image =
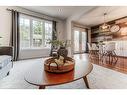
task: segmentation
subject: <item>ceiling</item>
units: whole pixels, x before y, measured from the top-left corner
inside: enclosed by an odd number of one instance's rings
[[[97,25],[103,23],[103,15],[106,11],[107,15],[106,20],[108,21],[112,20],[125,16],[127,16],[127,11],[124,10],[127,10],[127,7],[125,6],[112,6],[114,7],[108,6],[21,6],[21,7],[26,9],[29,10],[44,14],[54,17],[64,20],[68,18],[72,18],[72,20],[77,22],[88,26],[92,26]]]
[[[85,10],[83,9],[87,10],[87,6],[76,6],[78,7],[74,6],[21,6],[21,7],[31,11],[33,11],[44,14],[54,17],[58,18],[63,20],[71,16],[81,10]]]
[[[100,6],[102,7],[98,7],[86,14],[82,15],[82,17],[79,17],[81,18],[74,20],[80,23],[88,26],[92,26],[100,24],[104,22],[104,13],[107,13],[106,20],[107,21],[109,21],[117,19],[122,17],[127,16],[127,11],[124,10],[127,10],[127,7],[125,6],[120,7],[122,6],[112,6],[114,7],[108,6],[104,6],[106,7]]]

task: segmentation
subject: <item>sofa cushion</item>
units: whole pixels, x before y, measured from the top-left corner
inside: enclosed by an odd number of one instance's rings
[[[5,55],[1,55],[0,58],[0,69],[7,65],[7,64],[11,62],[12,59],[11,56]]]

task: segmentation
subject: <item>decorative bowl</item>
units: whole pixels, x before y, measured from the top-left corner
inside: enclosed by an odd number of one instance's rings
[[[55,62],[55,58],[50,58],[45,60],[44,65],[44,70],[48,72],[57,73],[63,73],[68,72],[74,69],[75,63],[74,59],[73,59],[70,57],[66,57],[65,63],[63,64],[58,64]]]

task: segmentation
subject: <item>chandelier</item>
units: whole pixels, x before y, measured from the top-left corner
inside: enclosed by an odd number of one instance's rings
[[[107,13],[104,13],[104,23],[99,27],[101,32],[105,32],[110,31],[110,24],[109,26],[106,22],[106,17]]]

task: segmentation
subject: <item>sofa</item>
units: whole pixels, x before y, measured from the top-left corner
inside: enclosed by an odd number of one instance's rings
[[[13,53],[13,48],[8,46],[8,47],[3,46],[1,47],[0,48],[0,79],[1,79],[7,76],[7,74],[8,76],[11,69],[13,66],[13,59],[12,61]]]

